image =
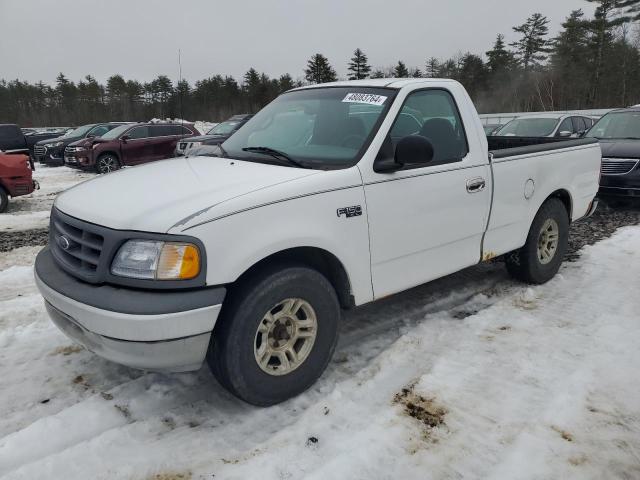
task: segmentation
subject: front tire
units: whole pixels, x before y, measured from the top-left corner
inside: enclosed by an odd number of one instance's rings
[[[97,173],[102,174],[109,173],[116,170],[120,169],[120,164],[118,159],[115,155],[110,153],[106,153],[101,155],[96,162],[96,169]]]
[[[520,249],[510,253],[506,257],[506,264],[508,272],[515,278],[521,281],[532,284],[541,284],[545,283],[555,276],[561,265],[567,250],[569,226],[569,215],[563,203],[558,198],[550,198],[543,204],[533,220],[525,245]]]
[[[298,395],[307,389],[321,376],[332,356],[336,345],[340,313],[339,302],[335,291],[329,281],[319,272],[304,266],[292,266],[286,268],[263,271],[238,285],[225,301],[221,315],[215,328],[207,357],[207,361],[213,373],[223,386],[240,399],[257,406],[267,406],[276,404]]]

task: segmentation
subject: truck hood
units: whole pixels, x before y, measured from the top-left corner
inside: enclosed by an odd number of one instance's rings
[[[640,140],[618,140],[610,139],[612,140],[601,139],[600,144],[604,158],[623,158],[640,159]]]
[[[191,157],[160,161],[107,174],[75,186],[57,197],[55,205],[62,212],[85,221],[115,229],[165,233],[174,226],[187,222],[190,218],[211,210],[232,199],[248,195],[253,192],[320,173],[319,171],[211,157]]]

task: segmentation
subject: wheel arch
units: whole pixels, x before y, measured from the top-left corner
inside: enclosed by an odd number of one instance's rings
[[[120,163],[121,158],[119,153],[117,151],[113,150],[108,150],[101,152],[96,158],[96,162],[102,157],[109,154],[114,155],[118,160]]]
[[[573,212],[573,200],[571,194],[567,189],[561,188],[551,193],[542,203],[540,207],[548,200],[551,198],[556,198],[560,200],[563,204],[568,214],[569,221],[571,224]]]
[[[271,254],[263,258],[244,271],[228,288],[232,288],[247,278],[266,269],[294,264],[307,266],[316,270],[325,276],[333,286],[338,297],[341,307],[347,309],[355,306],[355,300],[352,294],[350,279],[342,262],[332,253],[322,248],[305,246],[285,249]]]

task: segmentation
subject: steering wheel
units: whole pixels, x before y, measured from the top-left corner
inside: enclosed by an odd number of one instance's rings
[[[342,141],[340,145],[346,148],[359,148],[364,141],[364,136],[356,134],[348,134]]]

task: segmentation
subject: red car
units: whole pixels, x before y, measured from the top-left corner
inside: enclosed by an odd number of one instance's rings
[[[0,213],[4,212],[8,205],[9,197],[15,197],[29,194],[39,187],[38,183],[32,179],[32,170],[28,155],[16,154],[8,154],[0,153]]]
[[[125,124],[113,129],[99,137],[82,139],[67,146],[64,153],[64,161],[68,166],[94,170],[100,173],[107,173],[116,170],[125,165],[135,165],[173,157],[178,142],[183,138],[199,134],[195,127],[191,124],[151,123]]]

